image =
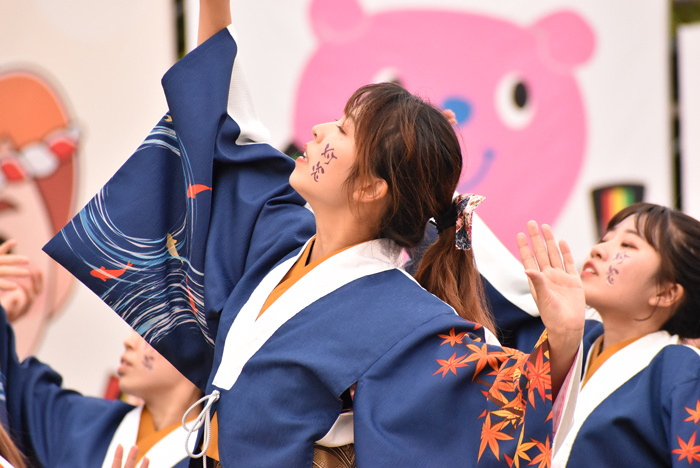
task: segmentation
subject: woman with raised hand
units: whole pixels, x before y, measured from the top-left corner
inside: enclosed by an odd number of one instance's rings
[[[162,79],[170,111],[140,148],[92,202],[45,249],[99,295],[181,371],[205,391],[200,457],[207,451],[224,466],[309,467],[327,454],[348,465],[383,467],[507,466],[517,459],[548,460],[553,447],[552,404],[578,350],[582,333],[584,308],[550,301],[542,312],[549,329],[530,355],[499,348],[489,330],[492,321],[482,304],[479,279],[470,249],[470,214],[481,198],[470,194],[452,199],[463,167],[458,138],[441,112],[398,86],[386,83],[361,87],[349,100],[340,119],[313,127],[303,155],[294,162],[267,144],[268,133],[254,114],[241,66],[242,47],[230,26],[229,0],[209,0],[201,2],[200,46],[174,66]],[[436,217],[441,231],[437,244],[427,252],[414,280],[401,269],[401,249],[418,245],[430,217]],[[559,279],[573,276],[560,265],[552,265],[546,276],[556,271]]]
[[[700,222],[678,211],[654,204],[640,203],[624,209],[612,218],[602,239],[591,249],[580,274],[587,304],[600,314],[602,322],[584,335],[585,365],[571,430],[566,435],[561,448],[554,456],[552,466],[569,468],[634,466],[651,468],[691,466],[694,461],[700,462],[700,441],[696,438],[700,423],[700,353],[696,347],[682,345],[685,341],[700,337]],[[525,236],[521,235],[518,243],[525,257],[529,251]],[[543,227],[544,235],[552,243],[551,229]],[[537,232],[534,224],[529,227],[531,233]]]

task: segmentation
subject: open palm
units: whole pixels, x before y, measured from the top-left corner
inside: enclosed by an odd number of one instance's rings
[[[542,235],[536,221],[530,221],[527,226],[532,248],[528,245],[527,236],[522,233],[518,234],[517,240],[521,258],[530,282],[530,288],[544,323],[550,333],[561,333],[565,334],[583,329],[585,318],[585,299],[583,287],[579,276],[575,268],[571,251],[564,240],[557,244],[551,229],[548,225],[542,225]]]

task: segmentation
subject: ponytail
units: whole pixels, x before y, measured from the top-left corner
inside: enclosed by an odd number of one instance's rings
[[[26,468],[26,459],[14,443],[5,429],[0,424],[0,455],[1,455],[16,468]]]
[[[376,237],[390,239],[403,248],[412,249],[419,245],[424,237],[428,219],[449,209],[462,171],[462,156],[459,141],[451,125],[439,110],[395,84],[381,83],[364,86],[354,93],[346,105],[344,113],[354,120],[356,159],[346,182],[350,197],[357,181],[365,180],[369,176],[379,177],[388,183],[389,202],[378,225]],[[442,230],[437,242],[428,249],[420,262],[415,278],[427,290],[454,308],[461,317],[480,324],[494,332],[494,323],[484,304],[484,292],[471,250],[456,250],[455,245],[455,224],[453,220],[452,228]]]
[[[436,242],[428,248],[421,260],[414,276],[421,286],[454,308],[458,315],[465,319],[482,325],[495,334],[495,325],[492,315],[485,304],[485,294],[480,275],[477,269],[472,250],[459,250],[455,248],[455,228],[447,228],[440,233]]]

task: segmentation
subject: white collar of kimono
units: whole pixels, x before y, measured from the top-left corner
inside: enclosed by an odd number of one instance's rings
[[[149,459],[149,468],[171,468],[188,456],[185,450],[185,442],[188,432],[180,426],[164,437],[143,456]],[[101,468],[111,468],[117,446],[121,444],[124,450],[124,459],[132,446],[136,444],[143,406],[139,406],[127,413],[119,425],[111,441]],[[190,451],[195,449],[196,441],[193,437],[190,441]],[[141,462],[137,466],[141,466]]]
[[[480,273],[485,277],[494,288],[510,302],[532,316],[539,316],[539,312],[530,292],[528,281],[521,263],[501,242],[478,215],[474,212],[472,224],[472,242],[475,259]]]
[[[259,319],[257,318],[262,307],[271,293],[299,258],[310,241],[300,250],[299,254],[282,263],[269,272],[256,288],[239,312],[226,336],[221,362],[213,381],[213,385],[221,389],[230,390],[237,380],[244,366],[279,328],[301,311],[311,304],[356,279],[401,267],[401,249],[390,240],[380,239],[359,244],[332,256],[321,263],[301,278],[274,302]]]
[[[565,439],[560,450],[554,454],[552,467],[565,467],[575,439],[586,418],[607,398],[625,383],[648,366],[653,358],[665,347],[669,345],[678,344],[678,335],[671,335],[665,331],[659,331],[647,335],[628,345],[611,356],[604,363],[593,375],[579,393],[574,412],[574,420],[572,426]],[[590,364],[592,352],[589,351],[586,361],[585,370]],[[589,349],[594,349],[601,336]]]

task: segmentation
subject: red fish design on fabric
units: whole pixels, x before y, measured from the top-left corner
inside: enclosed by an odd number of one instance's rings
[[[189,298],[189,300],[193,313],[196,315],[198,311],[195,304],[193,295],[192,294],[188,284],[188,280],[186,277],[186,285]]]
[[[194,184],[189,186],[187,194],[188,197],[193,199],[197,196],[196,195],[202,192],[207,190],[211,191],[212,189],[213,188],[200,184]]]
[[[105,282],[109,279],[114,279],[118,278],[124,274],[129,267],[133,266],[132,262],[128,262],[127,267],[122,269],[116,270],[108,270],[103,266],[100,267],[100,269],[94,269],[89,273],[94,277],[100,279]]]

